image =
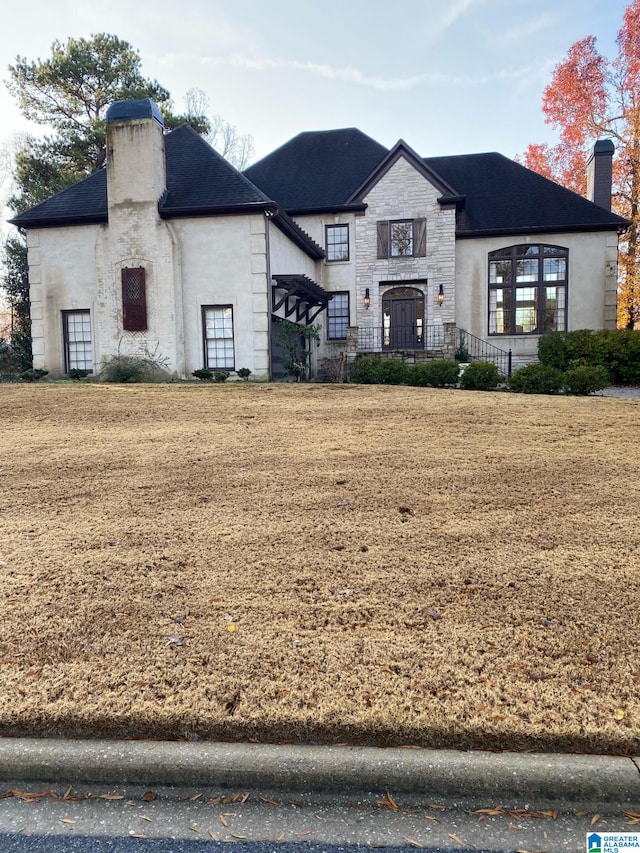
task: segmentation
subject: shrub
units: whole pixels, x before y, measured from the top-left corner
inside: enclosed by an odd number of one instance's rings
[[[565,372],[564,377],[564,386],[567,393],[575,395],[587,395],[607,387],[610,383],[608,372],[604,367],[597,365],[580,365]]]
[[[213,377],[213,372],[208,369],[204,368],[205,369],[198,369],[192,372],[192,376],[199,380],[204,381],[212,381]]]
[[[31,382],[38,381],[48,374],[48,370],[30,368],[30,369],[23,371],[19,374],[20,379],[24,381]]]
[[[583,365],[600,366],[607,370],[610,382],[614,384],[629,385],[640,384],[640,331],[628,330],[602,330],[595,332],[588,330],[579,330],[567,333],[554,332],[545,334],[539,339],[538,354],[541,363],[554,367],[559,370],[564,371]]]
[[[247,381],[252,372],[249,368],[241,368],[236,371],[238,376],[239,377],[244,380]]]
[[[143,359],[135,356],[116,355],[104,361],[100,375],[100,379],[105,382],[110,383],[140,383],[150,378],[150,373]]]
[[[493,362],[479,360],[471,362],[465,369],[460,378],[460,387],[466,390],[492,390],[496,388],[502,380],[497,365]]]
[[[418,386],[442,387],[456,385],[459,377],[459,365],[457,361],[449,359],[440,359],[414,365],[407,370],[407,381],[409,385]]]
[[[539,394],[556,394],[563,388],[563,375],[560,370],[546,364],[534,363],[516,370],[508,380],[508,388],[516,393]]]
[[[225,382],[228,378],[230,374],[226,371],[218,370],[213,373],[213,378],[215,382]]]
[[[68,372],[68,377],[73,380],[77,380],[78,381],[88,376],[89,372],[88,370],[76,368],[71,368]]]
[[[18,374],[20,367],[20,362],[18,354],[14,350],[10,342],[0,337],[0,373],[5,374]]]
[[[351,372],[351,380],[358,383],[367,384],[388,384],[393,385],[402,384],[407,380],[408,372],[407,367],[402,360],[370,355],[372,356],[360,356],[355,359]]]

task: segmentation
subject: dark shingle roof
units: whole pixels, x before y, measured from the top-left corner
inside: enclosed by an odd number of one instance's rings
[[[162,217],[182,216],[231,211],[253,205],[261,207],[271,202],[266,195],[218,154],[189,125],[183,125],[165,137],[167,176],[167,190],[158,207]],[[107,203],[106,170],[102,170],[13,218],[12,223],[25,227],[39,227],[107,221]]]
[[[245,170],[244,174],[279,204],[291,213],[334,208],[344,206],[352,194],[366,179],[388,153],[386,148],[356,128],[301,133],[267,156]]]
[[[482,234],[517,233],[544,231],[615,229],[627,225],[626,220],[602,208],[498,153],[478,154],[425,158],[424,162],[465,197],[464,210],[458,214],[457,236],[478,236]]]

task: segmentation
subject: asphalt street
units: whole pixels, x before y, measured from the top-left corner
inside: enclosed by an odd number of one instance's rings
[[[228,844],[223,843],[179,840],[149,840],[145,841],[127,838],[105,839],[90,837],[66,838],[35,836],[31,837],[19,836],[9,836],[0,834],[0,849],[6,853],[144,853],[202,853],[222,850],[229,853]],[[370,848],[361,846],[346,846],[291,844],[280,844],[274,849],[274,844],[256,843],[237,843],[233,849],[234,853],[366,853],[370,853]],[[484,851],[459,848],[457,853],[488,853]],[[424,848],[426,853],[446,853],[442,848]],[[399,849],[406,851],[406,848],[386,848],[391,853]]]

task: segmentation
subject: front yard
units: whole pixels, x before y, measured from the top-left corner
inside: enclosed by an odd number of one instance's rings
[[[640,453],[638,447],[639,399],[547,397],[381,386],[227,384],[217,385],[0,385],[2,414],[0,486],[0,734],[242,739],[631,752],[640,748]]]

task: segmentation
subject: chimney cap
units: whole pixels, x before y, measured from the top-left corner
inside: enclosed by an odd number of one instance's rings
[[[111,104],[107,110],[106,117],[106,122],[123,121],[147,118],[153,118],[164,128],[164,123],[159,106],[149,98],[125,101],[117,101]]]
[[[595,142],[593,149],[593,154],[613,154],[615,150],[615,146],[613,142],[609,137],[605,139],[600,139]]]

